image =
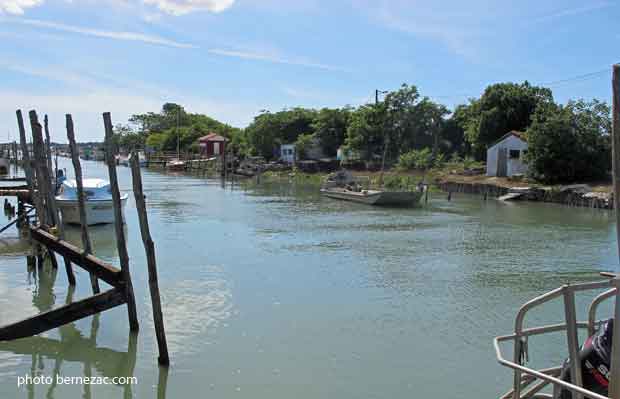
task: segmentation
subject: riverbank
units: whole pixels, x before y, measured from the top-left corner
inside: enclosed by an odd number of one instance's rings
[[[523,193],[515,200],[554,203],[570,206],[584,207],[600,209],[613,209],[613,188],[610,182],[594,182],[566,185],[544,185],[528,179],[514,179],[498,177],[488,177],[480,174],[472,175],[435,170],[427,171],[404,171],[390,170],[383,173],[383,180],[399,179],[413,185],[418,182],[422,181],[430,185],[432,189],[452,193],[463,193],[479,195],[489,198],[498,198],[511,193]],[[320,185],[328,174],[324,173],[309,174],[296,171],[270,172],[263,175],[266,179],[284,180],[304,184]],[[377,171],[351,171],[355,177],[368,179],[371,185],[378,185],[381,178],[382,173]]]
[[[475,175],[471,176],[445,173],[438,173],[434,178],[434,184],[442,190],[448,192],[458,192],[482,195],[486,197],[496,198],[512,193],[521,193],[517,200],[556,203],[571,206],[585,207],[603,209],[613,209],[613,188],[610,182],[594,182],[565,185],[545,185],[529,180],[519,180],[481,175]]]

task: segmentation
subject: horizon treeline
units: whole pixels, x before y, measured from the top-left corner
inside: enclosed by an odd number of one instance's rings
[[[119,144],[126,148],[148,146],[156,150],[170,151],[177,149],[177,142],[183,151],[199,152],[197,139],[213,131],[231,139],[232,151],[240,156],[261,156],[268,160],[278,159],[280,144],[296,144],[303,148],[311,142],[319,145],[327,156],[334,158],[339,147],[369,163],[378,163],[384,158],[386,165],[422,169],[440,165],[447,160],[468,159],[485,162],[487,147],[511,130],[525,132],[528,143],[527,159],[532,177],[550,183],[606,178],[611,168],[610,140],[611,112],[609,105],[596,99],[589,101],[578,99],[559,104],[555,102],[551,89],[532,85],[526,81],[522,83],[499,83],[488,86],[479,98],[471,98],[451,111],[444,105],[422,95],[415,85],[403,84],[399,89],[385,93],[379,102],[352,107],[311,109],[296,107],[274,112],[262,110],[245,129],[236,128],[205,115],[189,113],[179,104],[165,103],[160,112],[132,115],[127,125],[117,125],[116,131]]]

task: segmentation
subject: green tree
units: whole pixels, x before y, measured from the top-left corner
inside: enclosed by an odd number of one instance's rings
[[[281,144],[295,143],[299,135],[303,133],[313,133],[312,124],[317,111],[300,108],[293,108],[274,113],[264,111],[253,119],[255,120],[246,128],[245,135],[254,155],[260,155],[268,159],[273,159],[274,155],[278,153],[278,149]]]
[[[187,113],[181,105],[171,103],[167,103],[162,106],[162,110],[158,113],[135,114],[128,120],[136,128],[126,127],[140,136],[134,137],[121,131],[122,136],[128,135],[124,140],[132,145],[136,140],[147,144],[155,148],[165,150],[176,150],[178,137],[181,150],[196,149],[198,138],[213,132],[232,139],[243,134],[241,129],[235,128],[202,114]],[[148,139],[155,134],[154,139]],[[118,139],[122,143],[124,139]]]
[[[124,149],[129,151],[138,148],[143,148],[146,138],[145,136],[135,131],[128,125],[117,124],[114,128],[115,141],[118,146]]]
[[[521,84],[511,83],[499,83],[487,87],[479,100],[471,99],[465,110],[461,108],[461,115],[466,118],[461,120],[465,133],[466,138],[476,159],[486,160],[486,150],[489,145],[511,130],[524,131],[528,128],[531,122],[531,118],[538,106],[553,103],[552,91],[546,88],[532,86],[527,81]]]
[[[362,106],[352,113],[347,133],[347,145],[351,148],[358,151],[368,160],[375,158],[382,158],[384,153],[388,164],[392,161],[398,159],[400,155],[414,149],[432,147],[434,156],[438,155],[442,140],[441,136],[445,122],[445,116],[450,113],[445,106],[436,103],[425,97],[421,97],[416,86],[404,84],[398,90],[387,93],[385,100],[377,104]]]
[[[315,134],[302,134],[297,137],[295,144],[295,149],[299,159],[303,160],[307,158],[307,153],[311,146],[312,146],[315,139]]]
[[[345,143],[346,133],[350,120],[352,109],[346,106],[345,108],[337,109],[324,108],[318,111],[312,122],[311,126],[325,154],[331,157],[335,156],[339,147]]]
[[[537,109],[532,118],[532,123],[527,132],[528,146],[527,158],[530,172],[533,176],[547,183],[556,183],[580,181],[589,181],[606,177],[611,169],[610,140],[611,123],[610,108],[606,103],[595,100],[590,102],[579,100],[570,102],[566,105],[544,104]]]
[[[162,150],[164,149],[164,145],[167,139],[167,134],[163,133],[152,133],[147,137],[146,141],[146,145],[156,150]]]
[[[370,160],[381,157],[383,149],[385,137],[383,128],[386,118],[385,108],[373,105],[362,105],[351,114],[350,122],[347,130],[346,145],[347,147],[360,153],[361,157],[366,160]]]

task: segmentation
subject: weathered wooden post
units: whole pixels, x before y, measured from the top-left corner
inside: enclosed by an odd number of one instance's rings
[[[16,111],[16,112],[20,137],[20,143],[22,151],[23,168],[25,172],[30,198],[38,213],[42,215],[43,211],[43,207],[38,194],[35,190],[35,184],[33,172],[26,137],[26,133],[22,114],[20,109]]]
[[[83,247],[84,255],[88,255],[92,253],[92,247],[89,235],[87,219],[85,207],[85,197],[83,187],[81,164],[80,165],[78,148],[75,140],[74,127],[71,114],[66,114],[66,127],[72,161],[74,168],[78,201],[78,206],[80,218],[81,232],[81,236]],[[92,273],[90,273],[91,286],[94,294],[98,294],[100,291],[99,283],[97,277]]]
[[[46,179],[43,173],[44,165],[45,161],[41,154],[42,146],[36,138],[42,138],[41,127],[38,121],[38,118],[35,111],[30,111],[29,114],[31,128],[33,141],[32,140],[33,154],[34,159],[32,163],[36,176],[36,185],[40,200],[43,206],[43,212],[39,215],[40,225],[48,225],[54,222],[50,220],[51,214],[48,204],[47,205],[48,200]]]
[[[616,64],[613,68],[612,87],[613,85],[613,98],[612,153],[612,161],[614,193],[614,206],[616,218],[616,227],[618,251],[620,257],[620,65]],[[614,324],[616,328],[613,328],[611,366],[609,396],[612,399],[620,399],[620,328],[616,327],[620,325],[620,279],[616,276],[613,281],[616,289],[614,318],[615,320]]]
[[[51,176],[51,173],[53,169],[52,167],[51,146],[51,142],[49,130],[48,118],[47,113],[44,117],[44,121],[45,143],[45,157],[47,162],[47,166],[50,176],[54,178],[54,184],[57,176]],[[54,189],[54,195],[56,192]]]
[[[129,267],[129,259],[123,227],[123,216],[115,162],[115,155],[113,139],[113,128],[110,113],[106,112],[103,116],[105,131],[105,141],[106,161],[109,173],[115,217],[115,227],[119,257],[125,285],[125,295],[127,303],[129,323],[131,332],[139,330],[139,326],[133,289]]]
[[[169,365],[169,358],[164,326],[158,282],[155,250],[154,243],[151,237],[149,227],[145,201],[142,185],[141,173],[138,155],[134,150],[130,159],[132,173],[133,189],[139,219],[141,235],[147,258],[147,262],[149,278],[149,286],[153,312],[153,317],[158,345],[159,351],[159,356],[158,360],[161,365]]]
[[[50,173],[48,166],[51,162],[51,158],[47,158],[46,154],[41,125],[38,122],[36,111],[32,110],[29,114],[32,129],[34,153],[36,161],[35,164],[37,171],[37,181],[41,196],[44,200],[44,206],[48,212],[46,215],[47,224],[55,226],[58,230],[60,238],[63,238],[63,229],[59,221],[59,217],[54,196],[54,191],[51,186],[51,180]],[[71,284],[75,284],[75,278],[69,260],[65,258],[65,263],[68,279]],[[48,253],[53,267],[57,269],[57,263],[54,251],[48,249]]]

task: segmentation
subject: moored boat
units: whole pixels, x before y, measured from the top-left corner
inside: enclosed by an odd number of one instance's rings
[[[117,162],[120,165],[129,167],[129,157],[127,156],[119,156]]]
[[[168,170],[173,171],[181,171],[185,170],[186,162],[181,160],[175,159],[168,162],[166,166]]]
[[[341,171],[329,176],[320,191],[323,196],[335,199],[351,201],[369,205],[386,206],[412,206],[419,202],[424,193],[424,190],[410,191],[392,191],[364,189],[348,171]]]
[[[325,196],[331,198],[356,202],[370,205],[385,206],[410,206],[416,204],[424,193],[420,191],[396,191],[366,190],[354,191],[343,188],[335,187],[331,188],[321,189],[321,193]]]
[[[88,225],[92,225],[114,223],[114,212],[112,196],[109,182],[101,179],[83,179],[83,189],[86,197],[85,202],[86,216]],[[56,195],[56,201],[61,212],[63,223],[74,224],[80,224],[80,221],[76,181],[72,179],[63,181],[58,197]],[[121,208],[123,211],[128,199],[128,194],[121,194]]]

